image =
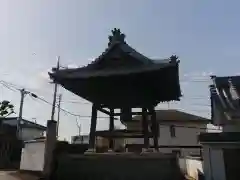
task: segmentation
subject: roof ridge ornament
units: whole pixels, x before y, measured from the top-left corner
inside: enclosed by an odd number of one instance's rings
[[[120,43],[125,43],[125,36],[126,38],[125,34],[121,33],[120,29],[115,28],[111,31],[112,33],[113,34],[108,37],[109,41],[108,46],[110,46],[115,43],[117,42]]]
[[[170,61],[173,62],[178,62],[179,61],[179,57],[175,55],[173,55],[170,57]]]

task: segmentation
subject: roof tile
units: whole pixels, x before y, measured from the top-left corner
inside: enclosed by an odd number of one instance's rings
[[[216,105],[218,109],[219,107],[221,110],[226,116],[229,119],[239,118],[240,116],[240,96],[239,98],[240,90],[240,76],[235,76],[219,77],[214,76],[212,79],[213,83],[210,87],[211,103],[213,106],[213,101]]]

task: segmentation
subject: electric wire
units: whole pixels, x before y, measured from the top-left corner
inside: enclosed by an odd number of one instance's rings
[[[70,115],[77,117],[89,118],[92,116],[89,116],[79,115],[71,112],[65,109],[61,108],[60,109],[60,110]],[[41,101],[46,103],[50,105],[52,105],[52,103],[48,101],[43,98],[40,97],[34,93],[30,92],[27,94],[30,94],[33,98],[41,100]],[[0,83],[10,90],[14,91],[16,90],[14,90],[7,85],[3,83]],[[103,118],[105,119],[110,117],[103,117],[99,116],[97,118]],[[56,109],[58,106],[59,105],[55,105]],[[20,89],[15,89],[18,90]]]
[[[1,84],[5,87],[12,91],[16,92],[16,90],[20,90],[20,88],[17,88],[18,86],[12,83],[1,80],[0,79],[0,84]],[[61,108],[60,110],[67,114],[77,117],[86,118],[90,118],[91,116],[78,115],[78,114],[73,113],[65,109]],[[36,95],[36,94],[29,92],[31,96],[35,98],[35,99],[39,99],[41,101],[46,103],[50,105],[52,105],[53,104],[43,98]],[[90,105],[92,104],[87,102],[73,101],[63,101],[63,103],[81,104],[86,105]],[[195,104],[197,103],[192,103],[187,105],[200,106],[210,107],[210,105],[204,104],[199,104],[201,103]],[[209,112],[206,110],[202,110],[198,109],[198,110],[191,109],[191,111],[202,112]],[[204,96],[196,96],[198,97],[188,98],[191,99],[204,99]],[[182,101],[178,103],[181,105],[182,105],[183,101]],[[107,117],[97,117],[100,118],[109,118]],[[176,103],[173,105],[177,105]],[[58,105],[54,106],[57,107],[57,106]],[[165,102],[164,104],[166,104]],[[171,104],[173,104],[172,102]]]

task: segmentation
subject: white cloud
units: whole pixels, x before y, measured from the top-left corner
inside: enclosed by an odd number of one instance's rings
[[[201,72],[194,72],[186,73],[183,75],[184,79],[196,80],[209,79],[210,77],[211,76],[215,73],[211,71],[203,71]]]
[[[45,79],[49,80],[49,77],[48,72],[52,71],[50,69],[46,71],[43,71],[38,74],[39,78]]]
[[[25,84],[26,87],[31,89],[38,90],[47,91],[50,86],[50,83],[51,81],[48,75],[49,70],[43,71],[37,73],[33,76],[29,78],[28,76],[28,80]]]
[[[74,69],[74,68],[78,68],[79,66],[75,64],[71,64],[67,65],[67,68]]]

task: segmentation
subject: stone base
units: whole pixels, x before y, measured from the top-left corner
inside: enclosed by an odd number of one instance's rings
[[[159,153],[159,151],[155,150],[157,149],[151,148],[144,148],[142,151],[142,153]]]

